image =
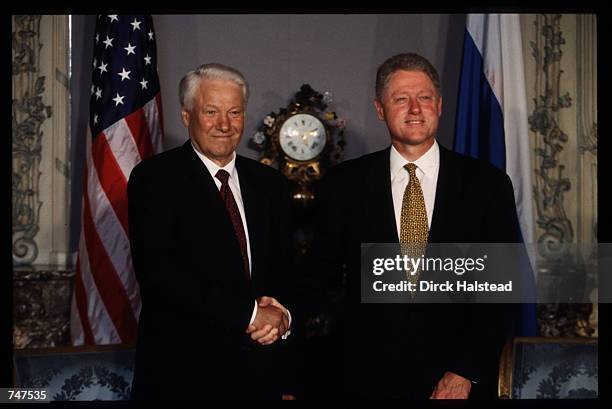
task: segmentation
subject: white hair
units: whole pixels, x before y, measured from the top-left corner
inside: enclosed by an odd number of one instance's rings
[[[193,101],[194,93],[201,80],[205,78],[212,78],[225,80],[233,82],[240,86],[242,91],[244,103],[247,103],[249,95],[249,90],[247,81],[241,72],[234,68],[217,63],[208,63],[200,66],[194,70],[188,72],[181,80],[179,84],[179,99],[182,108],[190,112],[193,107]]]

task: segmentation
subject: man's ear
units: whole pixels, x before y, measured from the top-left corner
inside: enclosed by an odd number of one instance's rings
[[[442,98],[440,95],[438,103],[438,113],[439,117],[441,117],[442,111]]]
[[[375,107],[379,120],[384,121],[385,119],[384,112],[384,108],[382,104],[379,100],[375,99],[374,102]]]
[[[187,127],[189,126],[190,116],[190,112],[184,109],[181,111],[181,115],[182,121],[185,127]]]

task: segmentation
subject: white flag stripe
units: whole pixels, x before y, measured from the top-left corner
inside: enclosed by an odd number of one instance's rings
[[[83,235],[84,229],[81,229],[81,238],[79,248],[80,270],[85,292],[87,295],[87,313],[91,328],[96,344],[114,344],[122,342],[115,327],[113,322],[99,293],[90,269],[88,254]]]
[[[504,124],[506,147],[506,170],[513,183],[518,215],[522,234],[525,243],[534,243],[535,238],[535,227],[533,218],[532,181],[528,127],[527,99],[526,95],[522,44],[519,14],[510,14],[501,16],[501,47],[502,53],[501,58],[504,75],[503,88]]]
[[[71,310],[72,312],[70,320],[70,326],[72,341],[73,345],[83,345],[85,340],[84,339],[84,334],[83,327],[81,321],[80,315],[76,302],[76,298],[77,297],[73,296],[71,302]]]
[[[104,130],[104,134],[115,159],[121,169],[126,181],[126,184],[133,167],[136,166],[141,160],[140,154],[134,139],[128,126],[123,118]]]
[[[467,20],[467,28],[471,36],[483,59],[483,71],[503,111],[504,111],[503,98],[503,83],[504,83],[501,57],[500,52],[501,36],[499,28],[500,26],[500,14],[469,14]]]
[[[535,227],[533,210],[532,175],[529,143],[527,103],[520,21],[520,16],[516,14],[469,14],[467,21],[468,31],[483,58],[483,68],[485,75],[502,110],[504,123],[506,171],[512,181],[520,227],[524,242],[531,244],[535,242]],[[530,250],[530,261],[535,271],[535,257]]]
[[[140,307],[139,288],[133,272],[129,240],[124,231],[105,193],[102,189],[94,169],[94,174],[90,173],[91,177],[89,181],[88,188],[90,196],[90,206],[92,210],[92,217],[97,232],[104,247],[105,252],[109,257],[130,301],[132,310],[135,314],[140,311]]]
[[[161,142],[162,138],[162,132],[157,105],[156,98],[152,98],[143,108],[142,107],[151,139],[151,143],[153,150],[153,154],[160,153],[162,150]]]
[[[133,270],[129,239],[119,220],[100,183],[96,169],[93,165],[91,154],[91,150],[88,150],[86,159],[88,168],[88,194],[92,218],[95,228],[106,253],[109,257],[130,301],[131,308],[135,315],[140,312],[141,305],[139,289]]]

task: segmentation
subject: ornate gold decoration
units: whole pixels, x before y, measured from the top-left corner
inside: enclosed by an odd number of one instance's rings
[[[272,112],[264,118],[257,131],[250,140],[251,147],[262,152],[261,162],[267,165],[277,167],[291,181],[296,182],[291,195],[294,200],[305,205],[314,199],[314,193],[311,189],[311,184],[322,177],[326,169],[342,160],[345,143],[344,136],[346,121],[338,117],[334,111],[327,110],[328,104],[332,102],[332,94],[327,91],[322,94],[316,91],[309,84],[303,84],[286,108],[280,108],[278,112]],[[305,114],[313,116],[321,122],[325,129],[325,145],[322,151],[315,156],[306,160],[300,160],[293,158],[286,153],[281,146],[280,137],[281,128],[286,121],[298,114]]]

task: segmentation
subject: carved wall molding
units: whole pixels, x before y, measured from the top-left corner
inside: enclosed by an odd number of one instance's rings
[[[14,323],[13,340],[15,348],[38,347],[50,347],[70,344],[70,311],[73,275],[68,255],[69,175],[69,49],[69,15],[14,15],[12,19],[12,121],[13,265]]]
[[[42,156],[42,141],[43,133],[41,129],[42,123],[52,115],[51,106],[43,104],[42,94],[45,90],[45,76],[40,75],[40,53],[42,46],[40,35],[41,16],[19,15],[12,17],[13,30],[12,35],[12,142],[13,164],[12,190],[13,224],[13,260],[15,264],[31,264],[38,256],[39,248],[35,239],[40,229],[40,210],[43,203],[40,198],[39,182],[41,173],[39,169]]]
[[[537,161],[534,192],[536,208],[536,223],[543,231],[537,238],[537,242],[542,245],[540,255],[545,259],[543,263],[558,261],[567,256],[568,244],[572,242],[574,233],[572,224],[566,214],[564,199],[564,193],[571,189],[571,183],[565,172],[566,165],[559,160],[559,154],[564,150],[570,136],[560,127],[560,111],[572,107],[572,96],[562,88],[562,79],[561,61],[563,54],[562,46],[566,43],[560,25],[562,15],[537,15],[534,23],[536,35],[535,40],[531,42],[531,56],[535,61],[534,108],[529,118],[530,130],[535,133],[535,154]]]
[[[69,252],[70,188],[70,136],[69,129],[70,115],[69,100],[70,96],[69,73],[70,46],[69,37],[69,16],[49,16],[51,28],[50,39],[51,62],[47,72],[52,81],[52,103],[54,114],[49,131],[52,136],[46,146],[49,155],[43,155],[43,162],[46,166],[43,178],[50,181],[49,190],[43,192],[50,200],[50,209],[43,208],[43,220],[49,220],[50,229],[44,246],[46,258],[40,261],[41,263],[65,266],[73,264]]]
[[[13,122],[13,265],[51,264],[68,265],[71,261],[68,255],[69,189],[69,80],[69,15],[22,15],[13,17],[13,73],[12,78],[13,100],[12,108]]]
[[[596,16],[584,14],[541,14],[521,16],[524,41],[527,86],[531,114],[529,118],[531,143],[534,154],[534,197],[536,213],[536,237],[540,245],[538,257],[538,279],[565,282],[571,281],[588,289],[593,287],[596,260],[597,186],[597,127]],[[540,336],[592,336],[597,334],[596,320],[589,316],[596,312],[596,304],[538,304]]]
[[[580,208],[585,210],[578,213],[577,234],[579,243],[597,243],[597,237],[597,124],[597,33],[596,16],[586,14],[576,15],[577,34],[576,39],[577,65],[577,101],[576,108],[577,112],[578,160],[578,200]]]
[[[580,14],[576,16],[577,34],[576,39],[577,61],[577,106],[578,164],[577,168],[578,190],[578,204],[580,210],[577,215],[577,239],[578,243],[592,244],[586,248],[593,250],[583,252],[581,261],[591,273],[587,279],[595,282],[598,269],[597,262],[598,258],[597,215],[598,210],[597,205],[598,187],[597,178],[597,24],[596,16],[591,14]],[[588,318],[588,327],[593,329],[591,336],[598,337],[598,289],[594,288],[589,296],[592,302],[592,310]]]
[[[581,14],[576,16],[577,28],[577,44],[576,44],[578,56],[577,60],[578,70],[578,102],[577,107],[579,122],[579,149],[581,154],[589,153],[593,155],[597,155],[597,21],[595,15],[585,14]]]

